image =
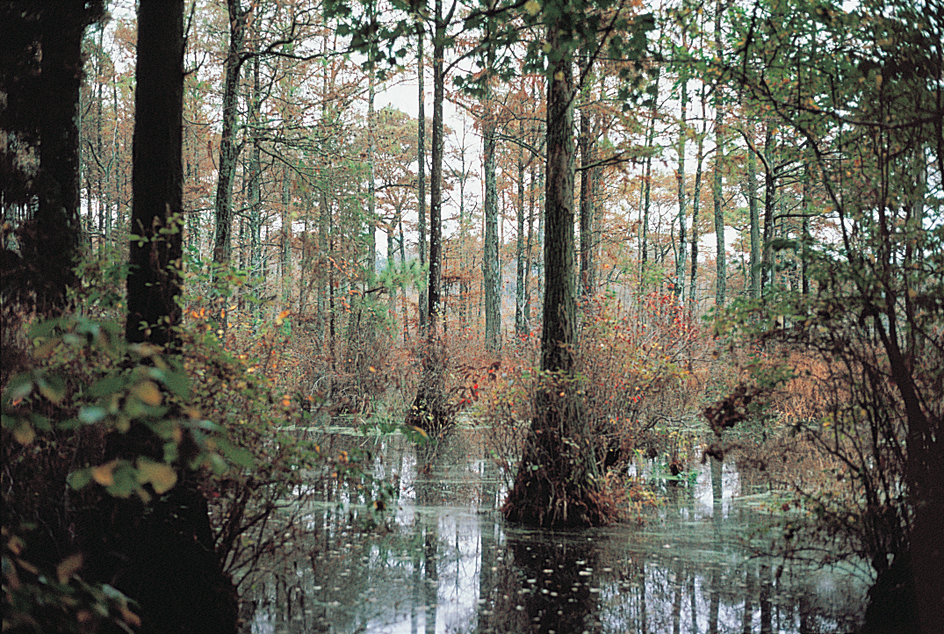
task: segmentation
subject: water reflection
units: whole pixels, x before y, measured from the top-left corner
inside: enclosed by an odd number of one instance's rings
[[[750,544],[763,545],[768,519],[751,506],[753,490],[746,478],[724,465],[705,466],[691,487],[666,488],[668,503],[654,511],[646,524],[584,531],[535,531],[504,525],[495,509],[503,494],[501,479],[476,433],[460,432],[434,452],[387,439],[373,454],[387,459],[376,463],[377,474],[398,486],[401,495],[395,516],[384,534],[357,529],[358,509],[330,507],[311,509],[313,536],[290,557],[275,558],[244,593],[247,606],[246,631],[262,634],[314,632],[628,632],[653,633],[782,632],[786,633],[849,632],[858,628],[865,603],[866,582],[848,570],[812,569],[793,562],[756,557]]]

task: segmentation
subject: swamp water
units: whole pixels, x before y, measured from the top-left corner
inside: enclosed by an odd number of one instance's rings
[[[295,552],[260,564],[265,571],[243,590],[246,611],[244,631],[259,634],[318,632],[347,633],[544,632],[573,633],[854,632],[862,621],[868,581],[862,569],[816,567],[757,554],[770,543],[772,516],[762,510],[769,497],[750,486],[742,475],[725,465],[720,479],[703,467],[686,487],[662,484],[665,503],[645,512],[645,521],[600,529],[559,531],[537,530],[505,524],[497,511],[505,491],[505,480],[487,453],[481,432],[460,429],[433,451],[415,447],[400,437],[357,441],[373,449],[375,476],[397,485],[401,495],[387,515],[387,531],[362,530],[349,522],[358,510],[333,501],[310,509],[310,541],[296,544]]]

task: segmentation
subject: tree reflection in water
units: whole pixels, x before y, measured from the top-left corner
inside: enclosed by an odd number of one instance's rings
[[[823,569],[755,554],[769,542],[769,517],[748,505],[737,472],[707,467],[692,487],[666,488],[667,500],[645,523],[581,531],[538,531],[506,525],[495,510],[502,495],[502,481],[476,433],[461,431],[450,437],[437,449],[415,448],[397,439],[386,439],[373,453],[387,458],[377,465],[378,475],[398,485],[402,496],[385,532],[358,528],[364,513],[355,506],[356,495],[340,490],[331,492],[331,503],[311,510],[310,537],[297,544],[295,553],[275,557],[241,587],[245,601],[245,631],[261,634],[316,632],[547,632],[654,633],[775,632],[805,634],[856,631],[864,611],[867,581],[850,568]],[[364,442],[352,436],[338,442]]]

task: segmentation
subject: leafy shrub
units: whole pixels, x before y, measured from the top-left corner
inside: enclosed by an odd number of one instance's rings
[[[374,486],[358,455],[347,452],[333,453],[296,432],[311,422],[300,401],[277,394],[263,372],[281,344],[277,326],[259,337],[261,359],[222,350],[209,320],[193,320],[179,331],[177,348],[171,355],[149,344],[127,344],[117,324],[102,323],[80,314],[34,323],[21,335],[21,365],[3,376],[4,527],[35,527],[25,536],[35,569],[54,567],[76,549],[91,550],[85,566],[91,578],[108,579],[109,571],[94,556],[124,542],[122,535],[109,536],[109,499],[119,501],[114,511],[134,523],[147,516],[170,526],[175,533],[190,531],[240,584],[251,575],[262,554],[271,553],[306,529],[303,502],[317,494],[320,483],[344,483],[383,500],[394,494],[388,487]],[[25,594],[4,594],[11,610],[31,597],[37,606],[57,595],[65,602],[71,576],[52,586],[46,585],[23,585]],[[82,601],[112,600],[107,587],[93,583],[81,591],[74,616],[87,607]],[[204,508],[208,499],[213,526],[200,527],[200,504]],[[186,517],[173,510],[181,504],[195,514]]]

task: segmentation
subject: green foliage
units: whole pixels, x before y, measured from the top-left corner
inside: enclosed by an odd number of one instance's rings
[[[313,402],[280,396],[264,374],[267,365],[277,367],[282,348],[281,317],[261,329],[254,352],[262,357],[229,353],[221,347],[211,323],[188,314],[188,322],[179,331],[176,352],[170,356],[154,345],[125,343],[119,326],[77,314],[34,323],[25,334],[26,365],[7,380],[2,394],[4,447],[7,465],[3,473],[5,526],[26,522],[45,527],[43,534],[27,538],[54,542],[59,549],[71,549],[69,530],[75,510],[93,505],[98,496],[137,497],[146,504],[170,493],[184,480],[195,481],[210,503],[216,553],[238,583],[251,576],[261,555],[290,544],[298,533],[309,530],[304,520],[304,501],[320,498],[325,488],[349,489],[348,499],[360,498],[373,525],[382,524],[395,492],[387,483],[372,481],[370,455],[357,449],[336,451],[297,432],[311,424]],[[70,604],[63,584],[50,586],[25,584],[16,601],[34,601],[34,607],[60,596],[64,611]],[[110,599],[106,586],[85,584],[78,595],[93,601]],[[79,601],[76,609],[95,608]]]
[[[639,100],[648,77],[637,62],[647,55],[648,33],[656,27],[652,13],[641,13],[621,0],[595,0],[530,2],[481,0],[470,2],[456,13],[457,29],[443,34],[445,48],[456,49],[460,38],[467,39],[471,33],[476,39],[470,49],[461,55],[473,58],[481,72],[455,78],[456,84],[467,93],[477,97],[485,96],[488,81],[495,76],[506,82],[519,74],[546,74],[559,60],[580,50],[590,52],[594,60],[601,57],[611,61],[634,63],[619,65],[615,72],[620,80],[619,98],[628,104]],[[368,56],[365,69],[373,64],[382,77],[390,69],[403,65],[419,28],[430,30],[425,23],[432,20],[427,3],[398,0],[382,15],[377,15],[373,3],[366,0],[334,0],[328,4],[328,14],[339,20],[338,35],[350,38],[349,47]],[[534,36],[552,22],[561,29],[560,47],[546,46],[542,35]]]
[[[114,432],[126,435],[136,424],[148,430],[161,446],[159,455],[115,458],[103,463],[90,462],[73,469],[68,478],[69,485],[78,490],[94,481],[113,496],[126,497],[135,494],[148,501],[153,493],[163,494],[175,485],[176,475],[172,466],[181,456],[181,446],[186,436],[195,442],[195,451],[187,456],[186,467],[211,466],[218,472],[225,470],[227,461],[244,460],[241,453],[222,436],[220,426],[201,417],[191,406],[190,381],[178,360],[166,357],[157,346],[146,344],[127,344],[114,324],[102,324],[82,316],[70,316],[36,323],[27,333],[35,366],[27,371],[16,374],[9,381],[2,396],[3,424],[23,446],[31,444],[37,432],[70,434],[85,427],[94,427],[101,436]]]

